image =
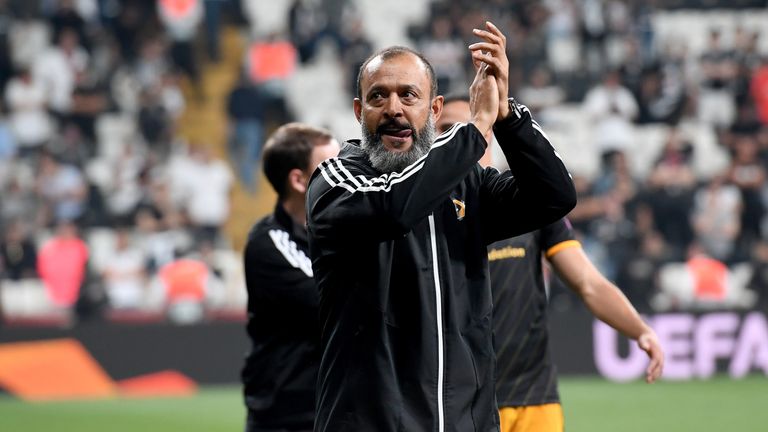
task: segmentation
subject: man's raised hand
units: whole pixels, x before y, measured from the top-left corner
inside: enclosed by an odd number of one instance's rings
[[[471,44],[469,48],[471,52],[473,63],[476,69],[480,69],[482,65],[487,65],[487,74],[495,77],[498,96],[498,110],[497,117],[499,120],[507,117],[509,113],[508,95],[509,91],[509,61],[506,52],[506,38],[502,32],[490,21],[485,22],[486,29],[473,29],[473,33],[484,41]]]

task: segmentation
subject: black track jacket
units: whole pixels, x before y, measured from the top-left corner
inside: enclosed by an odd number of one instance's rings
[[[372,167],[358,144],[349,141],[338,157],[324,161],[314,174],[308,192],[308,225],[314,273],[320,292],[321,359],[317,395],[316,432],[371,431],[445,432],[498,431],[498,419],[494,388],[494,359],[491,317],[492,299],[488,276],[487,244],[536,229],[563,217],[575,204],[575,191],[568,171],[524,106],[514,104],[509,117],[495,124],[494,131],[515,176],[476,164],[487,146],[483,136],[473,124],[457,124],[437,138],[429,153],[400,172],[383,174]]]
[[[245,273],[248,296],[248,320],[247,329],[252,345],[241,374],[251,427],[273,430],[311,430],[314,421],[315,389],[319,359],[319,333],[317,321],[319,296],[312,274],[305,228],[294,223],[279,202],[273,214],[259,221],[250,232],[244,255]]]

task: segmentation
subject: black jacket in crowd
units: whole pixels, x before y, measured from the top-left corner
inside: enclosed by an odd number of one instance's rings
[[[315,388],[320,357],[318,349],[319,333],[317,320],[319,295],[313,279],[305,228],[295,224],[279,203],[273,214],[263,219],[253,227],[246,246],[244,262],[248,297],[248,318],[247,331],[253,345],[242,371],[245,400],[248,410],[248,430],[312,430],[315,405]]]
[[[575,191],[568,172],[525,106],[514,104],[509,117],[496,123],[493,129],[515,176],[476,164],[487,146],[482,134],[473,124],[457,124],[437,138],[429,153],[400,172],[384,174],[374,169],[356,142],[346,143],[339,157],[325,161],[315,173],[308,191],[308,224],[311,258],[320,293],[321,359],[319,374],[315,431],[408,431],[461,432],[498,430],[498,417],[494,391],[494,353],[492,343],[491,302],[486,245],[495,241],[537,229],[565,215],[575,204]]]

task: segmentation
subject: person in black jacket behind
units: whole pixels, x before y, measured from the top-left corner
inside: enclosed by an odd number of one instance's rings
[[[246,432],[309,431],[313,427],[315,403],[315,388],[319,361],[318,296],[309,258],[306,231],[305,193],[310,176],[321,161],[338,154],[339,144],[328,131],[296,123],[290,123],[279,128],[266,143],[263,160],[264,173],[279,196],[274,212],[257,223],[249,234],[244,256],[245,272],[248,295],[248,318],[247,331],[253,345],[242,371],[247,418]]]
[[[324,161],[313,175],[307,197],[309,243],[313,269],[320,292],[321,363],[319,368],[315,431],[437,431],[498,431],[499,423],[494,391],[494,359],[491,324],[491,297],[486,246],[495,241],[537,229],[562,217],[575,206],[576,195],[568,171],[527,109],[508,98],[508,63],[505,37],[492,23],[486,23],[486,29],[474,31],[481,41],[469,47],[477,71],[470,90],[472,121],[455,125],[435,139],[434,126],[442,107],[432,68],[422,55],[405,47],[391,47],[374,54],[361,66],[353,108],[362,128],[363,140],[345,143],[339,157]],[[516,177],[477,165],[493,132],[497,138]]]

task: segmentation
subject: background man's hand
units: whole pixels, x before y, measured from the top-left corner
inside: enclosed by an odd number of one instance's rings
[[[663,370],[664,360],[664,355],[656,335],[652,329],[647,332],[642,334],[637,341],[639,347],[645,351],[650,359],[650,363],[646,371],[646,382],[652,383],[661,376]]]

